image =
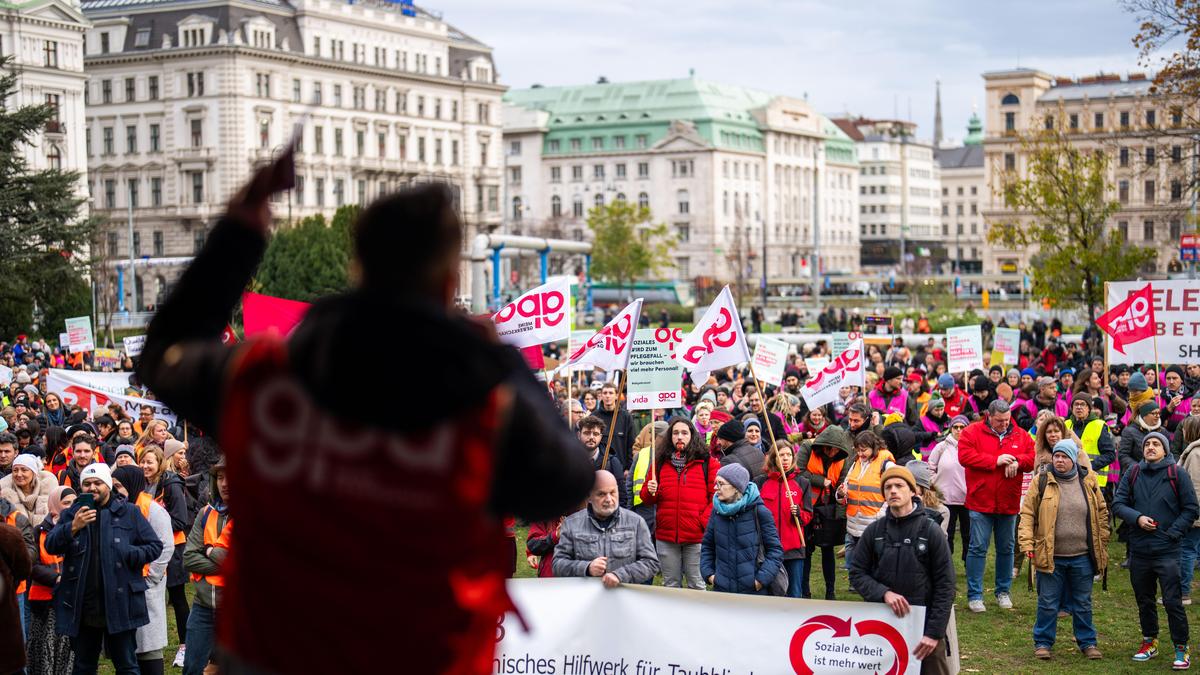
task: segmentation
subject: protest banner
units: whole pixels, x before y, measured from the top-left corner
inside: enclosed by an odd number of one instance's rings
[[[1157,363],[1161,355],[1163,362],[1171,364],[1187,364],[1200,363],[1200,323],[1195,317],[1200,308],[1200,281],[1153,281],[1151,282],[1113,282],[1106,284],[1107,311],[1097,318],[1097,326],[1109,336],[1110,344],[1107,355],[1109,362],[1117,364]]]
[[[833,332],[831,335],[831,346],[830,353],[835,355],[840,354],[847,349],[851,340],[851,336],[857,334],[849,332]]]
[[[757,340],[751,363],[753,364],[755,374],[765,384],[776,387],[781,386],[786,368],[790,346],[789,343],[777,339],[759,336]]]
[[[69,342],[69,337],[68,333],[64,332],[59,334],[58,344],[60,348],[64,349],[68,348]]]
[[[525,673],[627,673],[631,675],[764,674],[792,673],[854,675],[917,675],[922,663],[911,654],[922,637],[925,609],[916,605],[901,619],[882,603],[805,600],[684,590],[628,584],[606,590],[598,580],[573,578],[508,580],[507,589],[529,630],[510,613],[499,622],[492,672],[498,675]],[[680,639],[679,626],[725,626],[720,639]],[[617,640],[596,626],[620,626],[627,639]]]
[[[1020,330],[1015,328],[996,328],[994,332],[994,336],[993,351],[1000,352],[1003,356],[1000,365],[1015,365],[1019,363],[1020,334]]]
[[[656,339],[656,334],[669,331],[662,329],[640,329],[635,332],[628,359],[628,366],[626,371],[627,405],[628,410],[646,410],[656,408],[677,408],[683,405],[681,388],[682,366],[670,356],[669,341]]]
[[[571,327],[567,317],[570,302],[569,289],[569,279],[564,277],[532,289],[503,307],[492,316],[500,341],[521,348],[569,339]]]
[[[855,337],[847,349],[821,370],[814,372],[810,370],[810,377],[801,387],[801,393],[810,409],[829,403],[836,399],[842,386],[865,386],[865,347],[862,337]]]
[[[67,318],[65,322],[68,348],[71,353],[85,352],[94,350],[95,346],[90,317],[83,317]]]
[[[750,361],[750,354],[739,315],[728,286],[726,285],[693,329],[676,348],[676,358],[690,374],[693,382],[699,384],[707,380],[710,371]]]
[[[47,391],[60,395],[66,405],[78,405],[86,411],[90,412],[106,406],[110,401],[119,403],[128,415],[136,419],[139,415],[141,406],[148,404],[154,408],[154,418],[164,419],[173,426],[176,422],[176,414],[162,402],[150,399],[127,395],[123,392],[128,386],[129,373],[105,373],[67,370],[61,369],[50,369],[47,378]]]
[[[643,299],[638,298],[624,308],[607,324],[603,328],[592,335],[574,351],[570,352],[568,358],[560,368],[583,366],[597,368],[607,371],[627,369],[633,337],[640,319]]]
[[[123,344],[126,355],[132,358],[140,355],[144,347],[146,335],[136,335],[123,338]]]
[[[976,369],[985,369],[981,326],[975,326],[949,327],[946,332],[948,358],[947,371],[951,373],[968,373]]]
[[[282,335],[286,336],[299,324],[310,307],[308,303],[279,298],[256,293],[247,292],[242,295],[243,307],[243,331],[246,339],[274,328]]]
[[[119,350],[106,348],[98,348],[93,351],[93,368],[100,369],[108,368],[114,370],[120,367],[121,363]]]

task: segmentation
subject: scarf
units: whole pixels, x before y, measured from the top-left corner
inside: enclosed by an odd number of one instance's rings
[[[48,506],[51,522],[57,523],[59,516],[64,509],[62,501],[65,497],[76,495],[75,489],[65,486],[57,486],[51,493],[48,500]]]
[[[759,498],[759,490],[756,484],[752,482],[747,484],[746,490],[737,501],[728,503],[722,502],[716,494],[713,498],[713,505],[714,511],[720,515],[732,517],[739,513]]]
[[[1072,465],[1069,471],[1065,472],[1060,472],[1056,470],[1052,461],[1047,465],[1050,470],[1057,479],[1068,480],[1074,479],[1078,473],[1078,467],[1077,460],[1072,456]]]

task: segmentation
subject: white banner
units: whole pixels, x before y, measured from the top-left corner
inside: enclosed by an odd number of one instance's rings
[[[506,587],[530,630],[526,633],[517,619],[507,614],[498,625],[493,671],[497,675],[532,673],[630,675],[769,675],[785,673],[856,675],[917,675],[922,665],[912,654],[922,635],[925,609],[914,605],[908,615],[900,619],[883,603],[804,600],[631,585],[606,590],[597,579],[549,578],[509,580]],[[721,626],[720,639],[699,638],[683,626]],[[609,627],[619,626],[623,639],[615,639]]]
[[[790,347],[789,343],[777,339],[760,336],[757,339],[752,361],[755,376],[768,385],[779,387],[783,381]]]
[[[127,356],[132,358],[140,355],[143,349],[146,337],[145,335],[137,335],[123,338],[124,349]]]
[[[65,320],[69,351],[72,353],[85,352],[94,350],[94,340],[90,316],[70,318]]]
[[[568,318],[570,299],[568,278],[563,277],[530,290],[495,313],[492,318],[501,341],[518,348],[522,348],[569,339],[571,324]]]
[[[47,391],[59,394],[67,405],[77,404],[90,414],[98,408],[103,408],[111,401],[121,404],[126,413],[135,419],[139,416],[141,406],[147,404],[155,408],[154,418],[164,419],[171,425],[176,425],[176,414],[160,401],[144,398],[124,395],[130,373],[111,373],[89,372],[60,369],[50,369],[47,380]]]
[[[682,390],[682,368],[670,355],[669,342],[657,339],[663,329],[640,329],[635,332],[626,373],[627,409],[632,410],[645,410],[657,408],[671,409],[683,407]]]
[[[947,370],[951,373],[968,373],[976,369],[985,369],[981,326],[976,326],[949,327],[946,332],[948,359]]]
[[[706,380],[710,371],[750,361],[750,355],[739,315],[728,286],[726,286],[693,329],[675,349],[676,358],[691,375],[693,382],[699,384]]]
[[[865,366],[864,341],[860,336],[850,342],[850,346],[825,367],[816,372],[810,371],[809,378],[801,387],[801,393],[810,409],[815,408],[833,401],[838,397],[840,388],[850,386],[865,386]]]
[[[599,331],[592,335],[576,350],[570,353],[560,370],[587,366],[609,371],[627,369],[634,336],[641,314],[643,299],[638,298],[623,309],[607,324]]]
[[[1015,365],[1019,363],[1020,330],[1015,328],[996,328],[994,332],[994,343],[993,347],[994,351],[999,352],[1003,354],[1003,364],[1008,365]]]
[[[1126,343],[1123,348],[1124,354],[1115,349],[1108,350],[1111,364],[1138,364],[1159,362],[1165,364],[1200,364],[1200,280],[1157,280],[1151,282],[1157,338]],[[1107,284],[1107,309],[1111,309],[1123,302],[1131,293],[1143,289],[1147,282],[1114,282]]]

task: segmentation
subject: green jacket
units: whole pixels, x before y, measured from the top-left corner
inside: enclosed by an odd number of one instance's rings
[[[201,510],[197,516],[188,535],[183,556],[183,563],[187,572],[205,576],[221,573],[221,565],[207,555],[204,540],[204,530],[211,505]],[[218,608],[221,590],[202,579],[195,581],[195,602],[207,608],[214,609]],[[230,517],[228,512],[218,514],[217,525],[219,531],[224,528]]]
[[[810,471],[808,465],[813,452],[813,445],[833,447],[837,450],[832,459],[825,462],[827,466],[833,462],[842,461],[842,466],[835,484],[843,484],[853,463],[853,444],[848,432],[837,425],[830,425],[814,439],[804,441],[798,446],[795,462],[800,471],[800,475],[808,480],[813,490],[818,491],[826,487],[827,480],[825,474]],[[837,510],[838,518],[845,518],[845,505],[839,505]]]

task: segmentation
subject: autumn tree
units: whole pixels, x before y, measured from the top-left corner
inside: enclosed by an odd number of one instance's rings
[[[651,224],[651,211],[647,208],[634,205],[622,200],[616,200],[608,204],[594,207],[588,212],[587,222],[594,235],[591,272],[594,277],[614,283],[621,289],[632,286],[632,282],[655,274],[672,264],[670,255],[675,243],[674,237],[670,236],[666,224]]]

